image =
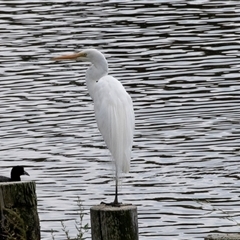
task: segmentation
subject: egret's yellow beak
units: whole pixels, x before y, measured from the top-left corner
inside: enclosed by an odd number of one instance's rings
[[[86,53],[80,52],[78,53],[71,54],[67,55],[64,55],[57,57],[52,58],[52,60],[58,61],[63,60],[77,60],[77,59],[82,57],[86,57]]]

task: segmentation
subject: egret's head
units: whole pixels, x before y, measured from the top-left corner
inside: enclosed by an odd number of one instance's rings
[[[53,58],[53,60],[59,61],[62,60],[73,60],[86,62],[90,62],[94,64],[94,63],[105,62],[106,60],[103,54],[99,51],[95,49],[88,49],[81,51],[82,52],[67,55],[63,55],[58,57]]]
[[[108,71],[108,65],[106,60],[103,54],[99,51],[95,49],[88,49],[81,51],[81,52],[68,55],[65,55],[53,58],[53,60],[57,61],[66,60],[73,60],[85,62],[89,62],[97,69],[97,73],[96,70],[94,72],[90,71],[88,71],[89,77],[91,74],[91,78],[96,78],[95,75],[96,75],[100,78],[99,76],[101,75],[102,76],[106,75]],[[90,67],[89,69],[93,70],[95,68]]]

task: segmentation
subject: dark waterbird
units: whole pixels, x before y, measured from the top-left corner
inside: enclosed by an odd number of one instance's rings
[[[25,171],[23,166],[14,166],[11,171],[11,177],[0,176],[0,182],[4,182],[17,181],[21,181],[21,180],[20,176],[23,175],[28,175],[29,177],[29,174]]]

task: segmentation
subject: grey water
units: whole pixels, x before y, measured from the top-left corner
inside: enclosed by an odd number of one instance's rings
[[[84,224],[89,223],[89,208],[103,201],[112,201],[114,197],[114,185],[111,158],[99,132],[94,118],[93,105],[85,85],[85,73],[87,65],[77,62],[53,62],[50,58],[63,54],[75,52],[87,48],[97,48],[105,54],[109,64],[109,73],[121,81],[133,99],[136,118],[136,127],[130,173],[121,179],[120,200],[125,203],[132,203],[138,207],[139,235],[140,240],[151,240],[156,239],[169,240],[202,239],[210,233],[239,232],[240,212],[240,173],[240,81],[239,77],[240,59],[240,1],[206,0],[144,0],[128,1],[110,0],[106,1],[92,0],[75,1],[59,0],[42,1],[24,0],[0,1],[0,143],[1,163],[0,174],[8,175],[13,165],[24,165],[26,170],[31,176],[23,176],[22,179],[36,181],[42,240],[50,240],[52,229],[57,240],[65,239],[60,221],[63,221],[72,237],[76,236],[75,222],[78,218],[77,198],[80,197],[85,211]],[[91,239],[90,231],[84,235]]]

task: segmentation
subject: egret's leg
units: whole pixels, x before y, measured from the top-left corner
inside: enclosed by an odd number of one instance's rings
[[[121,203],[118,202],[118,173],[116,170],[115,183],[115,198],[113,202],[111,203],[100,202],[102,203],[100,204],[110,205],[116,207],[120,207]]]
[[[117,173],[116,175],[116,181],[115,185],[116,183],[115,188],[115,198],[113,204],[114,205],[119,205],[118,200],[118,182]]]

